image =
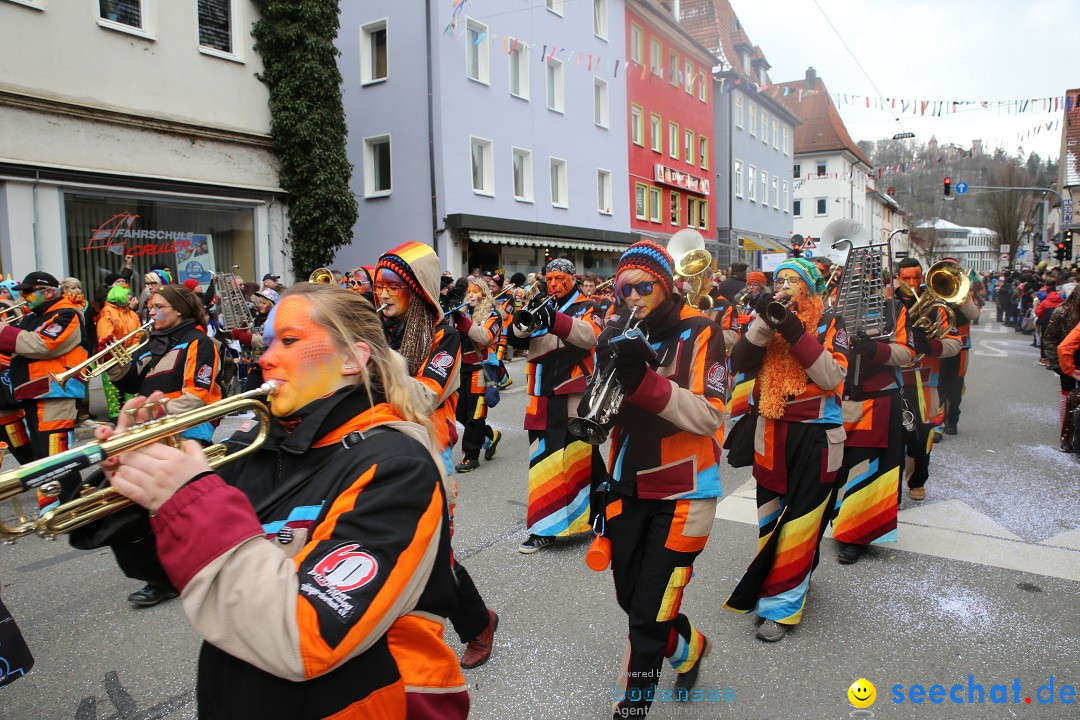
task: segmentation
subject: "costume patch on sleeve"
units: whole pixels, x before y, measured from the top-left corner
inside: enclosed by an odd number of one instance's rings
[[[839,348],[846,350],[849,348],[849,339],[847,331],[845,329],[841,329],[836,332],[834,339],[834,345]]]
[[[427,371],[442,378],[447,378],[450,371],[454,364],[454,357],[445,351],[439,351],[429,362]]]
[[[708,390],[719,393],[722,393],[726,391],[725,381],[727,372],[724,364],[719,362],[714,362],[709,369],[706,378],[706,385]]]
[[[41,330],[41,334],[51,339],[56,339],[63,331],[63,326],[56,322],[52,322]]]
[[[196,373],[195,380],[196,384],[202,387],[209,388],[212,383],[213,377],[213,369],[211,365],[201,365]]]
[[[301,576],[300,591],[312,601],[327,607],[342,623],[347,623],[356,610],[355,595],[379,575],[379,563],[373,555],[360,549],[359,543],[347,543],[338,545],[315,561]]]

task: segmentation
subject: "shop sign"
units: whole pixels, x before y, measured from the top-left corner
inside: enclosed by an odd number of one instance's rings
[[[169,260],[174,260],[179,276],[176,281],[179,285],[189,278],[194,279],[204,286],[210,282],[214,271],[213,256],[213,241],[211,235],[182,231],[142,229],[132,228],[139,215],[124,212],[115,215],[90,233],[90,238],[83,250],[87,252],[95,250],[103,250],[122,256],[140,257],[145,256],[167,256]]]
[[[679,170],[668,167],[658,162],[655,166],[655,182],[670,186],[676,187],[696,193],[706,195],[710,195],[710,185],[709,180],[692,175]]]

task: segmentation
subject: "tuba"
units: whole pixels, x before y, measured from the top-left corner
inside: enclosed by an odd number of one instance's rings
[[[316,284],[334,284],[334,279],[333,272],[327,268],[321,267],[313,271],[309,277],[308,282]]]
[[[0,522],[0,537],[6,543],[12,543],[18,538],[35,532],[48,539],[72,531],[131,505],[132,501],[109,486],[99,489],[83,486],[79,497],[58,506],[35,520],[29,520],[21,511],[17,497],[24,491],[40,488],[43,494],[54,497],[59,496],[60,488],[56,479],[71,472],[89,468],[105,459],[161,441],[179,447],[179,433],[208,421],[219,419],[236,412],[253,411],[262,427],[250,446],[229,453],[225,444],[212,445],[204,450],[211,468],[215,468],[249,454],[259,448],[268,436],[270,427],[269,409],[256,398],[273,394],[278,386],[270,380],[257,389],[183,413],[152,420],[134,426],[105,440],[96,440],[83,445],[0,474],[0,501],[12,500],[16,508],[17,526]]]
[[[253,319],[242,289],[241,279],[233,272],[213,275],[214,284],[220,299],[219,306],[219,319],[223,330],[227,332],[236,329],[250,327],[253,323]],[[234,271],[240,267],[233,266]]]
[[[707,299],[708,310],[712,309],[713,301],[707,292],[706,287],[712,268],[712,257],[705,248],[704,239],[700,233],[690,228],[685,228],[675,233],[668,242],[667,249],[675,262],[674,282],[677,284],[681,282],[688,282],[691,288],[685,295],[687,302],[696,309],[702,299]]]

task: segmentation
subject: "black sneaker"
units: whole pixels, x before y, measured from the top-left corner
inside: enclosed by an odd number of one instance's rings
[[[127,599],[129,603],[137,607],[149,607],[154,606],[166,600],[178,597],[178,593],[172,588],[167,589],[153,584],[147,584],[141,589],[129,595]]]
[[[466,473],[475,470],[480,466],[477,458],[464,458],[455,468],[455,472],[460,473]]]
[[[556,542],[555,538],[550,536],[542,536],[530,534],[529,538],[520,545],[518,549],[521,554],[531,554]]]
[[[493,430],[493,436],[484,453],[484,459],[488,461],[492,460],[496,453],[497,447],[503,435],[499,430]]]
[[[952,435],[954,436],[958,434],[957,424],[949,424],[947,423],[944,427],[944,434],[948,435]]]
[[[847,543],[838,541],[839,546],[838,555],[838,561],[842,564],[853,564],[857,562],[865,550],[865,546],[861,545]]]
[[[674,685],[673,698],[678,701],[685,701],[689,700],[690,691],[695,687],[703,660],[710,654],[712,645],[708,638],[704,636],[704,646],[698,659],[692,667],[687,671],[683,673],[678,673]]]

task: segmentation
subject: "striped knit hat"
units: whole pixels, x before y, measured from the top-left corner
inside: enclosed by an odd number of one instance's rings
[[[647,240],[643,240],[630,246],[623,254],[619,262],[616,275],[628,269],[641,269],[660,280],[667,292],[668,297],[672,295],[674,291],[673,274],[674,262],[671,256],[665,248],[657,243]]]
[[[409,287],[412,291],[435,309],[437,314],[437,321],[442,319],[443,313],[438,301],[440,285],[440,268],[438,256],[430,245],[413,241],[399,246],[382,255],[375,266],[375,273],[384,268],[398,275]]]
[[[811,293],[820,295],[824,290],[826,283],[814,263],[804,258],[792,258],[780,264],[774,271],[774,282],[781,269],[791,269],[798,273],[806,284]]]

